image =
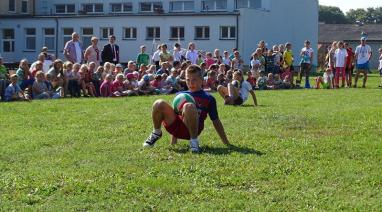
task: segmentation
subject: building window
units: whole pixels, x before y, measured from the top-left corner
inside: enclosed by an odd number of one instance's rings
[[[140,12],[157,12],[159,13],[163,12],[163,7],[161,2],[141,2],[140,5]]]
[[[28,0],[22,0],[21,5],[21,13],[28,13]]]
[[[133,8],[132,3],[113,3],[111,4],[110,5],[111,13],[127,13],[132,12]]]
[[[14,29],[3,29],[3,52],[14,52],[15,46],[15,36]]]
[[[15,6],[16,2],[15,1],[17,0],[9,0],[8,9],[9,12],[16,12],[16,4]]]
[[[223,26],[221,27],[220,28],[220,39],[235,39],[236,37],[236,27],[232,26]]]
[[[55,29],[53,28],[44,28],[43,30],[44,42],[44,46],[45,46],[50,50],[54,50],[55,48]]]
[[[184,40],[184,37],[185,31],[184,27],[171,27],[170,30],[170,37],[171,35],[170,39]]]
[[[210,38],[210,28],[207,26],[199,26],[195,27],[195,39],[198,40],[206,40]]]
[[[147,27],[147,31],[146,38],[148,40],[160,40],[160,27]]]
[[[36,49],[36,29],[34,28],[26,28],[25,31],[25,50],[30,51],[35,51]]]
[[[174,2],[170,2],[170,11],[173,12],[181,12],[194,11],[194,1],[172,1]]]
[[[83,46],[86,47],[91,45],[91,37],[93,37],[93,28],[82,28],[82,38]]]
[[[137,28],[131,27],[127,27],[123,29],[123,39],[136,39],[137,37]]]
[[[103,13],[103,4],[99,3],[95,4],[83,4],[82,7],[82,12],[87,13]]]
[[[63,46],[65,46],[65,45],[68,41],[72,39],[72,33],[74,32],[73,28],[65,28],[61,29],[63,30]]]
[[[106,39],[106,40],[108,39],[110,35],[114,35],[114,33],[113,28],[101,28],[101,39]]]
[[[203,0],[202,3],[202,11],[225,11],[227,8],[227,0]]]
[[[236,0],[236,9],[244,8],[248,8],[257,9],[262,8],[262,0]]]
[[[73,4],[58,4],[60,5],[55,5],[56,13],[57,14],[74,14],[75,12],[75,5]]]

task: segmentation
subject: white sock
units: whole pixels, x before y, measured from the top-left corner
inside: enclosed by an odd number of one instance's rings
[[[161,129],[154,129],[153,132],[154,133],[158,135],[161,135],[162,133]]]
[[[198,143],[199,145],[199,141],[198,138],[193,138],[195,139],[190,139],[190,142],[193,143]]]

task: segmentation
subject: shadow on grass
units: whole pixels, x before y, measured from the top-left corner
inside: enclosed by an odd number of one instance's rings
[[[243,154],[251,154],[259,156],[266,154],[262,152],[254,149],[252,149],[245,147],[240,147],[232,145],[230,145],[226,147],[216,147],[204,146],[203,145],[201,154],[205,154],[222,155],[226,155],[235,152]],[[170,151],[175,151],[173,152],[184,154],[190,152],[189,148],[184,149],[186,148],[179,149],[175,148],[171,148]]]

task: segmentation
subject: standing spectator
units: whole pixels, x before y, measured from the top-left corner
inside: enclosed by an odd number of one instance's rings
[[[346,61],[347,55],[348,57],[347,51],[344,47],[344,45],[342,41],[339,41],[337,45],[338,47],[338,48],[335,52],[335,56],[336,62],[335,67],[336,65],[335,82],[335,87],[338,88],[339,88],[339,78],[341,75],[342,82],[342,86],[340,87],[344,87],[345,85],[345,71]]]
[[[64,55],[67,60],[73,63],[79,63],[81,64],[83,60],[83,49],[82,44],[79,40],[79,35],[77,32],[73,32],[72,35],[72,39],[65,44],[64,51]]]
[[[273,46],[274,63],[274,74],[280,74],[280,67],[282,63],[282,54],[279,50],[279,47],[276,45]]]
[[[242,69],[242,67],[244,63],[244,62],[241,58],[239,51],[235,51],[234,53],[234,57],[231,62],[231,66],[232,70],[238,69]]]
[[[149,65],[150,57],[149,55],[145,53],[146,49],[146,46],[142,45],[141,47],[140,45],[140,54],[138,54],[136,61],[138,67],[139,69],[142,64],[145,64],[143,65],[147,66]]]
[[[223,59],[221,55],[220,54],[220,50],[219,49],[215,49],[214,52],[214,59],[216,64],[221,64],[223,61]]]
[[[193,64],[197,64],[198,60],[198,53],[196,49],[195,51],[195,44],[191,42],[190,42],[188,46],[188,51],[186,53],[186,60],[192,61],[190,62]]]
[[[47,73],[49,70],[52,64],[55,59],[55,56],[49,53],[48,51],[49,51],[47,47],[44,46],[41,50],[41,53],[45,55],[44,65],[43,67],[44,73]]]
[[[297,84],[300,84],[302,79],[302,75],[306,76],[305,77],[305,88],[310,88],[309,77],[309,76],[313,61],[313,55],[314,51],[313,50],[310,46],[310,42],[311,41],[307,40],[304,42],[304,46],[302,49],[300,53],[301,58],[302,56],[300,67],[300,76],[298,79]]]
[[[104,46],[101,54],[102,62],[104,63],[109,62],[114,64],[118,64],[119,62],[119,46],[116,44],[115,43],[116,38],[114,35],[110,35],[109,38],[109,43]]]
[[[361,87],[365,88],[366,86],[367,77],[367,73],[369,69],[369,61],[372,55],[372,50],[370,46],[366,44],[366,37],[362,37],[360,42],[362,43],[356,48],[355,55],[357,67],[357,73],[356,73],[354,86],[356,89],[357,85],[357,84],[360,73],[363,73],[364,76],[363,81],[363,86]]]
[[[274,70],[275,56],[273,53],[273,50],[269,49],[268,52],[265,57],[265,70],[267,74],[270,73],[274,74]]]
[[[350,44],[346,43],[344,44],[347,51],[348,56],[346,60],[346,71],[345,69],[346,75],[346,83],[348,87],[351,87],[352,85],[352,78],[354,67],[354,54],[353,49],[348,45]]]
[[[229,56],[229,52],[228,51],[224,51],[223,55],[224,55],[222,59],[222,63],[228,66],[232,65],[231,64],[231,60]]]
[[[157,49],[153,54],[152,59],[153,64],[155,64],[157,70],[158,69],[160,68],[159,60],[160,61],[161,45],[159,45],[158,44]]]
[[[179,43],[175,43],[173,53],[174,62],[175,61],[183,62],[185,59],[185,58],[182,52],[181,45]]]
[[[100,66],[101,59],[100,55],[100,51],[97,45],[98,43],[98,38],[96,37],[92,37],[91,40],[91,44],[85,51],[84,58],[88,64],[92,62],[95,63],[95,68],[99,68],[97,67]]]
[[[167,46],[166,44],[162,44],[161,46],[160,61],[160,65],[162,65],[162,63],[167,62],[171,65],[173,61],[173,59],[172,55],[168,52],[167,51]]]

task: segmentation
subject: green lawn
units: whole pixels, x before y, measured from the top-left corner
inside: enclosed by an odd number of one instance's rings
[[[188,142],[182,140],[175,148],[169,145],[170,136],[166,133],[153,150],[142,149],[142,143],[152,129],[150,116],[151,104],[159,96],[112,99],[71,99],[9,103],[0,103],[0,211],[19,210],[59,211],[74,210],[86,211],[111,210],[185,210],[189,211],[216,210],[281,210],[285,211],[306,210],[335,210],[380,211],[382,207],[382,128],[382,89],[377,88],[379,79],[375,76],[370,78],[367,89],[313,90],[257,91],[260,107],[227,107],[218,99],[219,114],[231,142],[236,147],[226,148],[220,141],[210,121],[206,120],[206,128],[201,137],[202,154],[192,154],[188,149]],[[160,96],[170,102],[174,96]]]

